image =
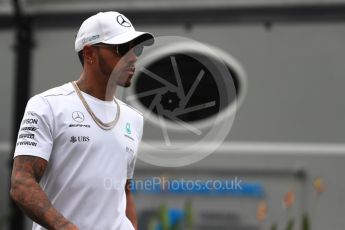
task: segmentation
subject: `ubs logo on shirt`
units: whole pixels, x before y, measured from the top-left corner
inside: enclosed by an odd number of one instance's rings
[[[70,138],[70,142],[72,143],[81,142],[88,142],[90,141],[90,137],[88,136],[73,136]]]

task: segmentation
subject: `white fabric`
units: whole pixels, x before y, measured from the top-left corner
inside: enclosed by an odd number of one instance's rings
[[[146,32],[142,32],[136,31],[130,21],[124,15],[113,11],[108,12],[101,12],[97,14],[90,17],[83,22],[80,28],[76,37],[75,44],[75,50],[78,52],[82,50],[85,45],[90,45],[98,43],[115,44],[120,44],[128,42],[132,40],[141,36],[143,36],[146,38],[142,40],[153,39],[153,34]],[[150,45],[154,42],[151,40],[151,43],[145,45]]]
[[[133,177],[134,167],[139,143],[142,137],[143,129],[143,115],[119,100],[120,108],[120,118],[115,127],[109,131],[102,130],[92,119],[75,92],[71,83],[69,83],[35,96],[29,100],[18,136],[17,144],[14,157],[21,155],[29,155],[41,157],[48,161],[48,166],[40,184],[54,206],[68,219],[77,225],[80,230],[134,230],[133,226],[127,218],[125,212],[126,203],[125,186],[126,180]],[[96,115],[103,121],[108,122],[114,119],[117,105],[113,102],[105,102],[84,93],[83,94],[86,100]],[[33,229],[38,230],[44,229],[34,222]]]

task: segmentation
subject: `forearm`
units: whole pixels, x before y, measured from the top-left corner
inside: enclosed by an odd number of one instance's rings
[[[134,202],[134,200],[131,194],[127,194],[127,200],[126,211],[126,215],[133,225],[136,230],[138,229],[138,223],[137,219],[136,210]]]
[[[74,229],[73,227],[74,225],[69,221],[60,213],[55,209],[44,192],[41,188],[39,184],[32,178],[22,177],[17,177],[11,188],[11,196],[18,206],[22,209],[24,213],[34,221],[45,228],[54,230],[57,229]]]

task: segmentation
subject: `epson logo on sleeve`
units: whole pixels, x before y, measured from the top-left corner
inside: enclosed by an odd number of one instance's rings
[[[24,119],[22,123],[23,124],[38,124],[38,119]]]
[[[27,138],[30,139],[34,139],[35,135],[36,134],[20,134],[18,138],[21,139]]]

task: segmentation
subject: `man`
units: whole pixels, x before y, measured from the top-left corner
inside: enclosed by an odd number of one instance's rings
[[[34,221],[33,229],[37,230],[41,229],[120,230],[131,230],[138,228],[133,199],[128,186],[133,175],[138,146],[143,132],[143,115],[114,97],[117,86],[128,87],[135,70],[134,65],[144,45],[153,44],[153,34],[135,31],[130,21],[122,14],[115,12],[107,12],[94,15],[83,22],[76,37],[75,46],[83,66],[83,72],[78,80],[49,90],[33,97],[29,100],[19,132],[15,151],[10,193],[12,198],[28,217]]]

